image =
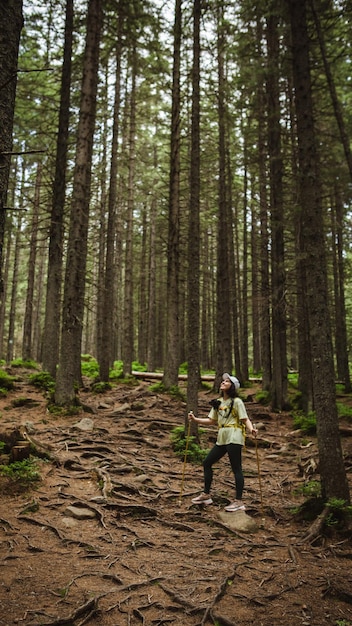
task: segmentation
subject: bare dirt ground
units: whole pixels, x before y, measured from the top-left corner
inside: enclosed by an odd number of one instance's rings
[[[12,391],[0,401],[0,440],[17,428],[25,430],[40,451],[50,452],[51,461],[40,460],[41,480],[35,489],[17,494],[7,488],[3,478],[0,505],[0,625],[48,626],[69,625],[125,626],[146,625],[197,626],[214,624],[220,626],[301,626],[352,626],[352,538],[333,527],[312,542],[302,542],[310,523],[297,521],[291,513],[304,499],[298,489],[315,472],[318,459],[316,439],[292,431],[292,420],[288,414],[274,414],[250,400],[253,390],[241,390],[250,418],[261,425],[257,450],[249,437],[243,457],[246,513],[255,523],[256,528],[250,532],[236,531],[219,516],[224,507],[234,497],[232,476],[227,459],[222,460],[215,472],[213,491],[214,505],[206,507],[193,506],[190,499],[202,490],[202,468],[189,463],[185,466],[183,483],[183,460],[176,457],[170,443],[170,433],[175,426],[183,424],[186,406],[182,401],[149,391],[150,382],[138,381],[135,386],[118,385],[103,395],[94,395],[88,388],[79,395],[87,410],[74,417],[55,417],[48,413],[45,395],[28,384],[27,373],[22,372]],[[342,441],[351,488],[352,438],[344,435]],[[199,415],[206,416],[213,393],[199,392]],[[202,445],[209,448],[214,431],[208,430],[202,437]],[[77,424],[83,417],[93,421],[86,424],[91,430],[83,430]],[[15,398],[27,399],[27,407],[14,407]],[[262,488],[258,479],[258,458]]]

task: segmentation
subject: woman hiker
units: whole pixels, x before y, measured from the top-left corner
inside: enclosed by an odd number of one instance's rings
[[[192,503],[209,505],[213,502],[210,493],[213,476],[212,466],[227,453],[235,479],[236,499],[232,503],[225,507],[226,511],[232,512],[246,509],[241,499],[244,486],[244,480],[242,468],[242,450],[245,440],[245,434],[246,428],[251,435],[257,436],[257,431],[248,417],[243,401],[238,396],[237,390],[241,386],[237,378],[224,372],[220,387],[221,399],[214,401],[208,417],[204,418],[198,418],[191,411],[188,415],[188,419],[202,425],[218,424],[218,434],[216,443],[203,462],[204,476],[204,491],[197,497],[192,499]]]

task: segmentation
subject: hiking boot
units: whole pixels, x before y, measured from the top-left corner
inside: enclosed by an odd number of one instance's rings
[[[192,499],[192,503],[195,504],[202,504],[209,505],[213,503],[212,499],[209,494],[203,493],[198,496]]]
[[[240,510],[245,510],[245,506],[242,501],[236,500],[229,505],[225,507],[225,511],[230,512],[234,512]]]

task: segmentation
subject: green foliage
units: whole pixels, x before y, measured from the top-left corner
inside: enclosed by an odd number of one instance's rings
[[[173,429],[170,436],[172,447],[176,455],[184,459],[186,450],[187,440],[185,434],[185,430],[184,426],[178,426]],[[187,457],[187,461],[197,464],[201,464],[208,453],[208,449],[203,449],[197,444],[195,436],[190,436],[188,442]]]
[[[32,483],[36,482],[40,479],[40,475],[38,470],[37,463],[32,459],[25,459],[21,461],[17,461],[8,465],[0,465],[0,475],[7,478],[10,482],[24,486],[28,486]]]
[[[183,362],[179,367],[179,374],[185,375],[188,374],[188,362]]]
[[[309,412],[307,415],[302,412],[298,412],[293,415],[293,425],[294,429],[298,430],[299,429],[306,434],[310,434],[311,435],[316,434],[316,417],[314,412]]]
[[[91,388],[94,393],[103,393],[108,390],[111,390],[112,386],[110,383],[101,381],[101,382],[94,383]]]
[[[158,382],[151,385],[150,385],[149,389],[154,392],[159,393],[165,393],[166,391],[166,390],[162,382]]]
[[[89,355],[82,355],[81,358],[81,367],[82,375],[86,376],[90,378],[97,378],[99,375],[99,365],[96,359],[93,357]]]
[[[295,494],[302,494],[306,497],[311,498],[317,498],[321,496],[321,485],[319,481],[312,480],[307,483],[303,485],[302,485],[295,490]]]
[[[298,385],[298,376],[299,376],[298,372],[291,372],[289,373],[288,374],[288,381],[291,386],[297,389]]]
[[[14,378],[8,375],[4,370],[0,369],[0,386],[1,390],[4,390],[4,395],[8,390],[12,390],[14,387]]]
[[[52,415],[56,416],[65,417],[78,415],[81,413],[82,409],[81,405],[78,404],[69,406],[69,407],[60,406],[54,403],[49,403],[47,409],[48,407],[48,412]]]
[[[30,375],[29,380],[30,384],[34,385],[34,386],[46,391],[54,392],[55,388],[55,382],[51,375],[47,372],[43,371],[36,374]]]
[[[342,513],[342,514],[352,518],[352,505],[348,504],[345,500],[336,498],[330,498],[326,504],[331,510],[332,512],[337,513]]]
[[[266,406],[270,404],[271,397],[270,392],[262,390],[263,391],[259,391],[255,396],[256,401],[264,406]]]
[[[113,380],[116,379],[122,379],[123,375],[123,362],[120,360],[118,360],[114,362],[113,366],[110,370],[109,374],[109,378]]]
[[[160,381],[150,386],[150,390],[156,393],[163,393],[168,394],[173,397],[180,400],[185,401],[185,396],[184,394],[176,384],[176,386],[172,386],[168,389],[164,386],[163,382]]]
[[[352,407],[347,405],[347,404],[341,402],[337,402],[336,404],[339,418],[345,418],[347,421],[352,422]]]
[[[39,364],[35,362],[36,361],[30,359],[28,360],[24,360],[20,358],[11,361],[11,366],[15,368],[35,369],[39,370],[40,368]]]
[[[132,370],[135,371],[142,372],[146,372],[147,370],[147,366],[146,364],[142,364],[137,361],[133,361],[132,364]]]
[[[6,445],[6,443],[2,441],[0,441],[0,452],[1,452],[5,449]]]
[[[347,504],[346,500],[335,498],[330,498],[326,504],[326,506],[331,510],[325,521],[325,525],[329,527],[336,526],[347,519],[349,520],[352,519],[352,505]]]

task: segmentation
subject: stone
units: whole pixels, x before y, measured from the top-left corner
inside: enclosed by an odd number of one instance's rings
[[[83,418],[73,426],[75,428],[84,431],[93,431],[94,427],[94,421],[90,418]]]
[[[225,511],[218,514],[223,524],[227,526],[231,529],[246,533],[252,533],[257,532],[259,528],[255,520],[248,515],[246,513],[244,510],[240,510],[233,512],[227,512]]]
[[[65,509],[64,513],[66,517],[68,516],[80,520],[93,519],[96,517],[96,513],[92,510],[87,508],[74,506],[69,506]]]

